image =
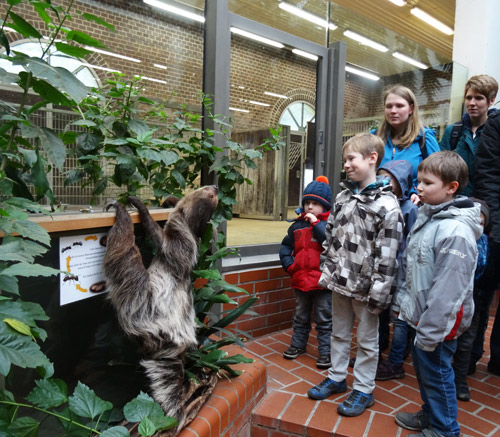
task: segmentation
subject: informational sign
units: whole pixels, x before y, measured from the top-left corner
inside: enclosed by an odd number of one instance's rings
[[[87,235],[79,235],[67,237],[61,237],[59,241],[60,270],[67,272],[60,275],[60,306],[92,297],[102,293],[106,291],[106,286],[102,263],[103,257],[106,250],[106,233],[98,233]]]

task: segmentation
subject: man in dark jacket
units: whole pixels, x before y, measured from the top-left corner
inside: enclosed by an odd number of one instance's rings
[[[478,345],[480,354],[474,349],[471,358],[470,374],[475,372],[475,364],[482,354],[482,346],[488,319],[489,306],[500,279],[500,159],[500,112],[490,116],[484,127],[476,153],[476,197],[487,202],[490,209],[490,219],[491,227],[490,240],[491,250],[486,271],[484,275],[484,286],[487,296],[485,308],[477,337],[475,346]],[[500,311],[497,311],[490,341],[491,354],[488,366],[488,371],[500,376]]]

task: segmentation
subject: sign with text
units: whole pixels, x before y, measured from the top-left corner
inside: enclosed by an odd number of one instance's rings
[[[67,273],[61,273],[60,278],[60,306],[92,297],[102,293],[106,291],[106,286],[102,262],[104,254],[106,250],[106,233],[96,233],[88,235],[79,235],[67,237],[61,237],[59,241],[59,248],[60,270]]]

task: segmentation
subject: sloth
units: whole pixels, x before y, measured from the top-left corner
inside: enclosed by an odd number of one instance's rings
[[[128,202],[138,210],[142,224],[157,250],[148,270],[144,266],[140,252],[135,243],[134,228],[129,214],[121,203],[115,201],[106,208],[114,207],[116,211],[116,222],[108,233],[106,250],[103,263],[110,298],[122,330],[140,345],[143,358],[141,362],[149,381],[151,394],[167,415],[178,419],[178,431],[187,423],[186,402],[192,391],[184,376],[184,354],[188,349],[197,347],[195,314],[193,303],[191,274],[198,258],[198,243],[218,203],[216,186],[205,186],[188,194],[180,201],[176,198],[169,198],[170,202],[176,204],[163,229],[153,220],[144,204],[137,197],[128,197]]]

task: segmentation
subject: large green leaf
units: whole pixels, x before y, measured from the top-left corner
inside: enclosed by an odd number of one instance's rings
[[[28,71],[32,72],[35,77],[45,80],[60,91],[70,96],[74,101],[79,102],[89,94],[90,90],[69,71],[61,67],[53,67],[43,60],[35,57],[18,57],[13,60],[13,65],[21,65]]]
[[[177,153],[173,151],[164,150],[160,152],[162,156],[161,158],[162,162],[167,166],[177,162],[180,158],[178,154]]]
[[[22,277],[52,276],[60,273],[60,271],[56,269],[36,264],[32,264],[21,262],[10,266],[1,272],[4,276],[24,276]]]
[[[21,251],[21,243],[14,241],[0,246],[0,261],[18,261],[33,262],[34,258],[28,253]]]
[[[19,30],[22,35],[26,37],[30,37],[40,39],[44,36],[29,23],[21,17],[13,12],[11,10],[9,14],[12,20],[16,26],[16,30]]]
[[[44,80],[39,80],[34,78],[32,82],[32,86],[34,91],[39,94],[42,98],[51,103],[55,105],[70,106],[72,102],[65,95],[50,84]]]
[[[105,412],[105,411],[113,409],[113,405],[109,402],[103,400],[96,395],[95,392],[85,385],[80,382],[79,381],[73,393],[73,394],[69,399],[69,409],[79,416],[93,419]]]
[[[158,416],[163,414],[163,410],[161,409],[160,405],[155,402],[150,396],[142,392],[138,396],[126,404],[123,409],[124,415],[127,421],[132,422],[139,422],[143,419],[149,416]]]
[[[36,386],[26,398],[29,401],[40,408],[47,409],[58,407],[68,401],[68,396],[67,385],[63,380],[57,379],[51,379],[47,380],[36,380]]]
[[[11,363],[22,368],[34,368],[50,363],[47,358],[41,351],[38,345],[31,340],[31,338],[15,332],[4,323],[0,321],[0,374],[6,375],[10,372]]]
[[[40,305],[32,302],[24,302],[20,300],[12,301],[14,300],[6,300],[4,301],[0,301],[0,320],[7,318],[14,318],[32,327],[36,326],[36,320],[47,320],[48,318]]]
[[[254,304],[259,299],[256,297],[252,297],[233,310],[229,312],[221,319],[212,325],[213,328],[223,328],[227,326],[247,311],[250,306]]]
[[[79,134],[76,139],[76,145],[83,150],[87,152],[97,149],[100,145],[102,138],[99,136],[92,133],[84,132],[86,133]]]
[[[29,220],[18,220],[13,224],[13,229],[19,233],[23,237],[31,239],[42,243],[48,245],[50,244],[50,236],[46,230],[41,226],[37,223],[33,222]]]
[[[114,426],[116,427],[109,428],[101,433],[101,437],[129,437],[130,435],[129,431],[125,427],[121,426]]]
[[[19,417],[8,427],[7,431],[9,436],[22,437],[37,437],[40,423],[34,419],[30,417]]]
[[[101,42],[93,38],[87,34],[81,31],[75,30],[71,30],[66,35],[66,39],[72,41],[78,42],[78,43],[94,47],[105,48],[105,45]]]
[[[5,204],[12,206],[32,212],[43,213],[48,213],[49,211],[47,208],[34,201],[20,197],[12,197],[4,201]]]
[[[210,270],[194,270],[193,273],[198,277],[204,278],[206,279],[217,280],[221,279],[221,275],[219,271],[214,269]]]
[[[58,51],[67,55],[77,58],[83,58],[93,52],[84,48],[69,44],[61,42],[56,42],[55,45]]]
[[[43,2],[34,1],[36,2],[32,2],[32,4],[35,9],[42,20],[48,25],[52,22],[50,17],[45,10],[47,8],[51,5],[48,4]]]
[[[82,15],[85,19],[89,21],[93,21],[99,24],[104,26],[113,31],[115,29],[113,25],[107,22],[101,18],[92,14],[88,13],[83,13]]]
[[[46,128],[41,128],[42,134],[40,137],[40,141],[43,148],[50,160],[55,166],[55,167],[61,171],[65,161],[67,152],[64,144],[60,138],[50,129]]]
[[[1,274],[0,275],[0,290],[18,295],[19,293],[18,279],[15,277],[5,276]]]
[[[0,45],[4,47],[5,49],[6,54],[9,55],[10,53],[10,46],[9,41],[3,29],[0,29]],[[2,80],[2,72],[0,72],[0,80]],[[0,70],[5,71],[5,70],[0,69]]]

